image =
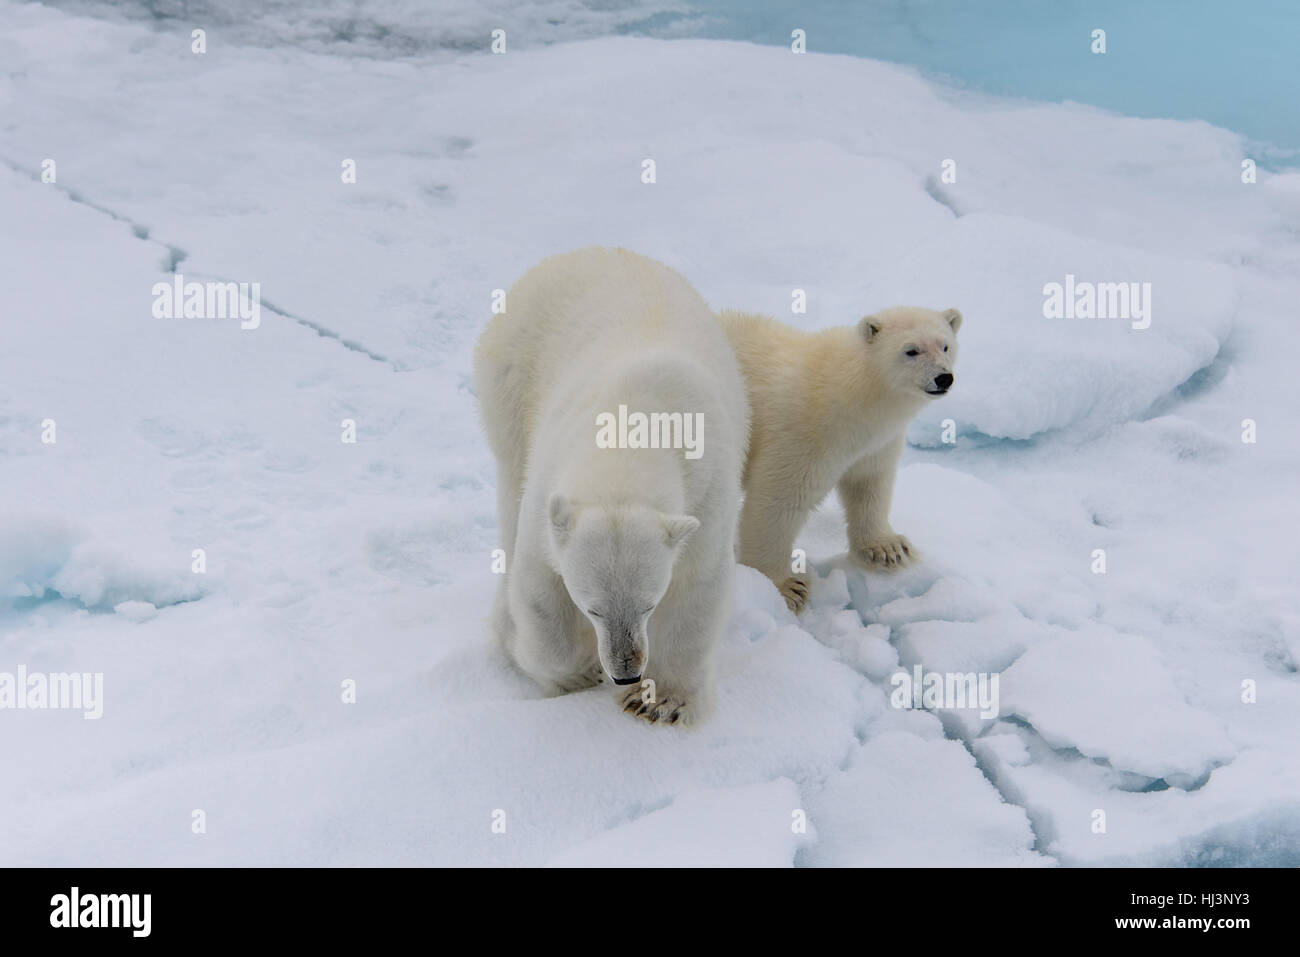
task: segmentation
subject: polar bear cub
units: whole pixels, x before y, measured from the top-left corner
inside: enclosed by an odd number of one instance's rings
[[[741,475],[748,438],[749,413],[740,366],[713,314],[685,278],[659,263],[621,249],[590,248],[549,258],[530,270],[507,294],[504,312],[494,317],[476,347],[475,382],[487,436],[498,463],[498,517],[507,566],[493,613],[494,630],[518,666],[551,694],[573,691],[612,679],[624,709],[652,722],[689,723],[706,715],[714,699],[714,655],[731,610]]]
[[[794,541],[809,513],[837,486],[847,518],[850,556],[870,568],[894,568],[916,556],[911,542],[891,529],[889,517],[894,481],[909,422],[925,404],[947,393],[952,385],[961,312],[900,306],[865,317],[855,325],[805,333],[766,317],[725,310],[719,317],[744,371],[751,406],[752,430],[744,478],[746,492],[739,532],[739,561],[765,573],[778,587],[792,610],[800,611],[808,599],[808,578],[791,572]]]

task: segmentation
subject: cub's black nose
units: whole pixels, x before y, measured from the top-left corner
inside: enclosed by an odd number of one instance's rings
[[[628,685],[637,683],[641,681],[641,675],[635,675],[637,676],[626,678],[614,678],[612,679],[616,685]]]
[[[938,389],[947,390],[952,384],[954,380],[954,376],[948,372],[935,377],[935,384]]]

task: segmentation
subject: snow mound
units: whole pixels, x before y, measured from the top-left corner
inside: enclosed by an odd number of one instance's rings
[[[1054,748],[1072,748],[1089,758],[1107,760],[1113,767],[1185,787],[1201,781],[1212,768],[1230,759],[1235,751],[1218,719],[1189,705],[1170,678],[1151,640],[1095,626],[1077,633],[1061,633],[1032,647],[1006,670],[1002,684],[1002,713],[1023,718]]]
[[[1094,431],[1135,417],[1214,360],[1233,329],[1240,297],[1237,281],[1226,265],[1161,256],[1073,235],[1063,230],[1004,215],[974,214],[963,217],[905,255],[872,285],[873,299],[963,309],[955,390],[942,402],[929,405],[912,426],[909,437],[920,445],[939,446],[942,420],[952,417],[962,431],[972,430],[991,437],[1023,440],[1052,429]],[[1127,284],[1128,292],[1115,294],[1114,305],[1120,312],[1135,283],[1149,313],[1138,317],[1134,298],[1121,318],[1047,318],[1044,313],[1049,283],[1077,290],[1087,284]],[[1095,300],[1110,310],[1112,296],[1107,292]]]

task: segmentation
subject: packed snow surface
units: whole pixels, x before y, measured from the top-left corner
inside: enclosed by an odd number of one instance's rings
[[[1130,119],[1086,107],[976,98],[881,62],[717,41],[605,38],[452,51],[411,49],[394,61],[207,24],[206,53],[193,54],[188,24],[106,19],[0,0],[0,471],[0,673],[103,673],[102,718],[72,710],[0,709],[0,864],[651,864],[872,865],[1300,864],[1300,621],[1296,301],[1300,300],[1300,176],[1280,172],[1241,182],[1242,139],[1202,123]],[[758,310],[816,329],[899,303],[964,310],[956,388],[912,425],[892,515],[926,560],[897,574],[866,574],[846,561],[842,516],[831,499],[800,535],[816,572],[811,608],[795,619],[763,575],[738,566],[736,611],[722,653],[718,713],[698,730],[649,727],[620,713],[603,690],[545,699],[489,641],[484,618],[496,585],[494,465],[477,423],[469,355],[499,290],[547,254],[594,243],[623,245],[680,269],[714,306]],[[260,283],[261,321],[155,318],[154,284],[185,280]],[[1045,318],[1044,285],[1075,281],[1150,283],[1150,320]],[[998,676],[999,709],[897,707],[895,676],[924,672]],[[807,291],[808,312],[791,314],[792,290]]]

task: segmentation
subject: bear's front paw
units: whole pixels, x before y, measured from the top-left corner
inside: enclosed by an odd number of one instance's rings
[[[853,556],[857,561],[873,570],[891,570],[907,564],[918,557],[918,553],[905,536],[897,534],[890,534],[865,543],[854,549]]]
[[[810,594],[810,585],[807,576],[789,576],[777,585],[778,589],[784,598],[790,610],[797,614],[801,612],[806,605]]]
[[[622,701],[623,710],[650,723],[662,723],[672,725],[686,725],[691,723],[694,716],[691,708],[681,696],[673,693],[662,693],[648,700],[643,690],[639,688],[626,694]]]
[[[604,670],[600,663],[596,662],[595,664],[575,674],[559,679],[553,680],[552,683],[560,693],[571,693],[587,689],[602,683],[604,679]]]

